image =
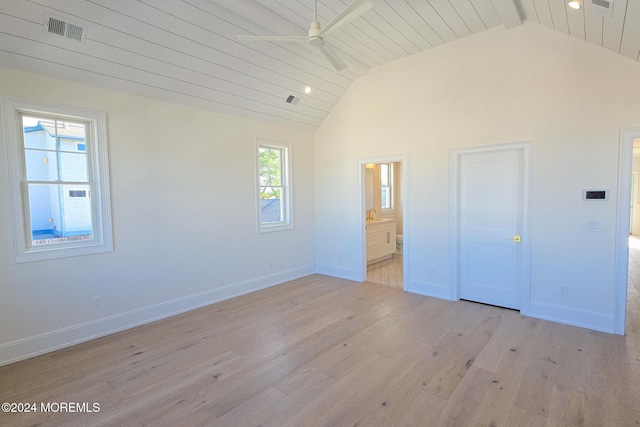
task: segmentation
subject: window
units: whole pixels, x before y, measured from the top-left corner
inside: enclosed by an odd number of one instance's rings
[[[5,98],[3,103],[6,127],[6,138],[9,162],[11,194],[13,203],[14,261],[19,262],[42,260],[110,251],[112,246],[106,137],[106,114],[97,112],[36,102]]]
[[[382,210],[390,210],[394,209],[393,175],[393,163],[380,163],[381,193],[381,206]]]
[[[88,191],[86,190],[69,190],[69,197],[80,197],[84,198],[88,197]]]
[[[258,232],[275,231],[292,228],[290,190],[290,175],[289,166],[290,146],[272,143],[257,141],[256,146],[257,170]]]

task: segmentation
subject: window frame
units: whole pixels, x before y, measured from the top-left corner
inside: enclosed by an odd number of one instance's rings
[[[3,111],[5,147],[8,166],[11,203],[13,245],[14,253],[12,263],[30,262],[108,252],[113,251],[113,245],[109,179],[106,113],[87,109],[31,100],[6,97],[1,97]],[[33,115],[48,118],[55,118],[62,121],[79,121],[87,123],[86,149],[88,174],[87,181],[90,185],[91,190],[92,239],[76,240],[36,245],[32,244],[32,235],[25,162],[25,152],[21,114]]]
[[[384,162],[380,164],[380,199],[381,211],[386,213],[390,213],[395,211],[395,190],[394,186],[395,182],[395,168],[393,162]],[[382,189],[386,187],[389,189],[389,201],[390,207],[386,208],[382,206]],[[385,165],[388,167],[388,171],[389,177],[388,176],[389,186],[383,186],[382,179],[382,166]]]
[[[256,229],[257,233],[271,232],[287,230],[293,229],[293,219],[292,188],[291,159],[292,148],[291,144],[287,144],[275,142],[267,141],[263,139],[255,139],[255,164],[256,214]],[[277,222],[262,222],[261,213],[261,203],[260,162],[260,148],[281,150],[282,154],[281,165],[281,174],[282,220]]]

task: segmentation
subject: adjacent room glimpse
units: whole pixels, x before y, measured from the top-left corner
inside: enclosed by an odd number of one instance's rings
[[[399,289],[403,289],[403,223],[402,162],[381,162],[365,164],[365,186],[366,250],[367,268],[366,277],[368,281]]]

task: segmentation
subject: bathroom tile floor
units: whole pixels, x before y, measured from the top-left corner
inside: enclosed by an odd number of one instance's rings
[[[376,283],[395,288],[403,289],[403,254],[393,253],[391,259],[372,264],[367,267],[367,281]]]

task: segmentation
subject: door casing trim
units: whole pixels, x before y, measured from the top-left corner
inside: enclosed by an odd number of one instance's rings
[[[631,179],[633,168],[633,140],[640,137],[640,128],[633,128],[620,130],[618,174],[618,200],[616,226],[614,280],[614,334],[625,335],[626,325],[627,294],[628,284],[629,254],[628,244],[629,240],[629,229],[631,221],[629,206],[631,202]]]

